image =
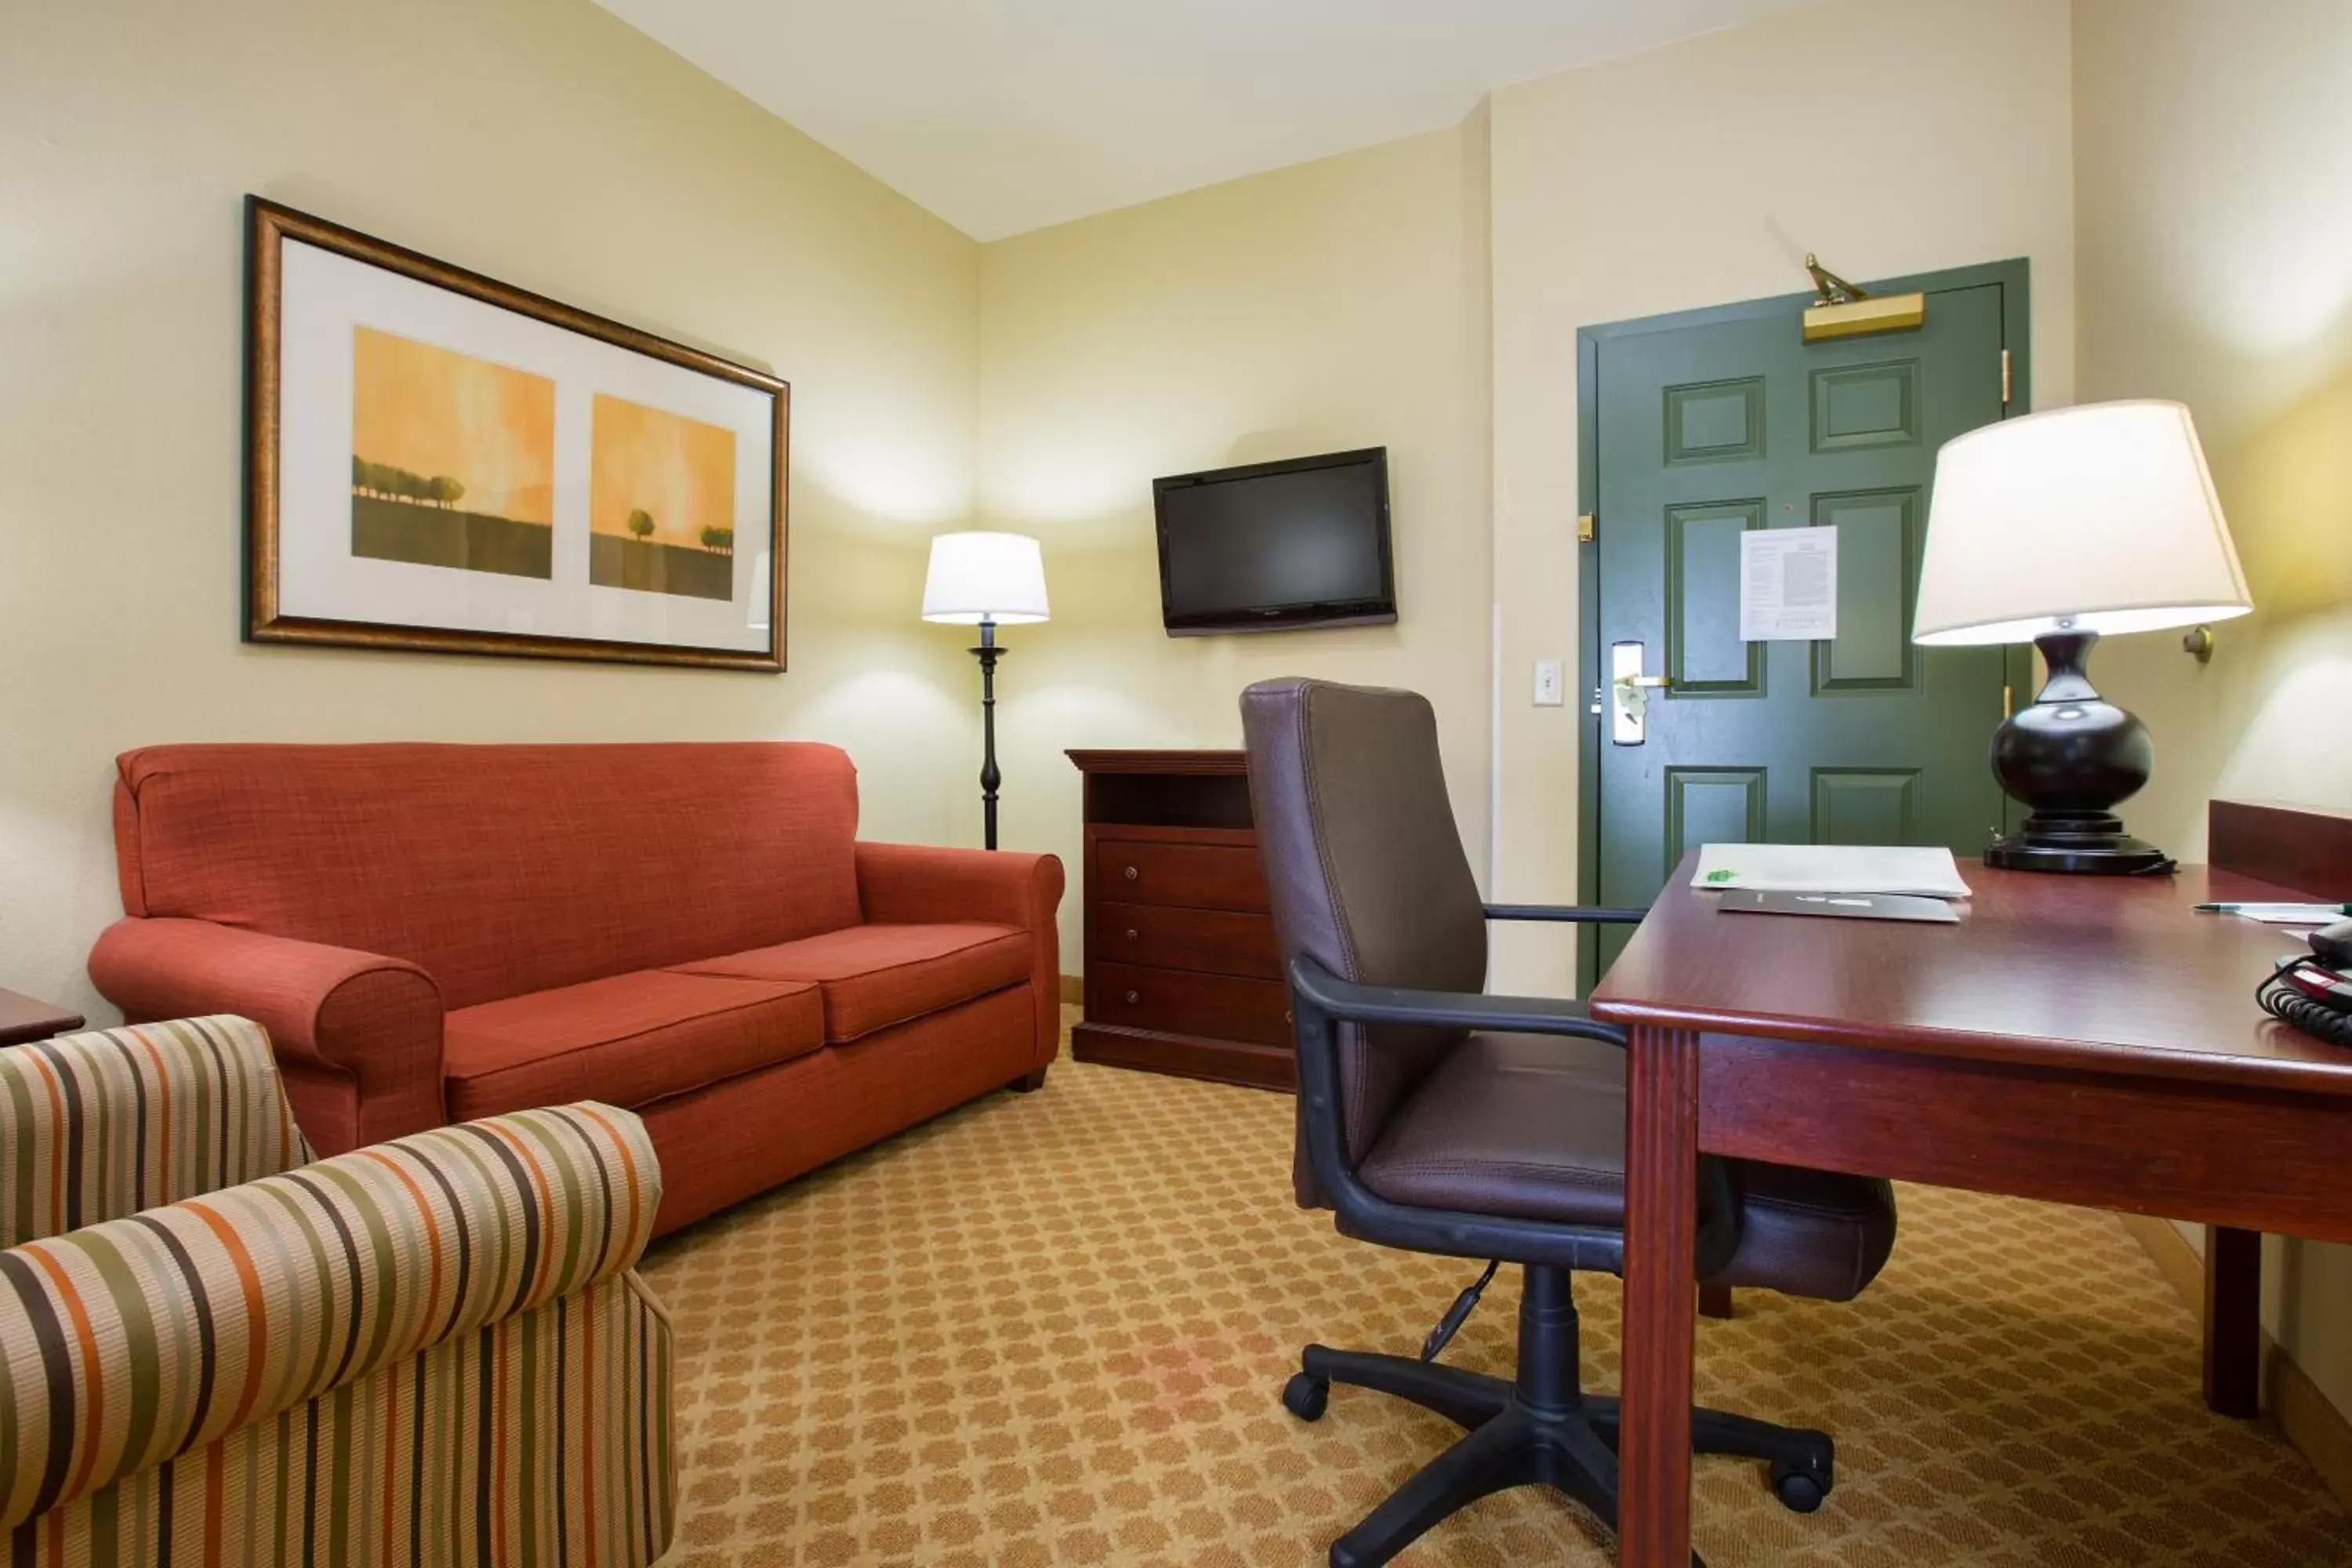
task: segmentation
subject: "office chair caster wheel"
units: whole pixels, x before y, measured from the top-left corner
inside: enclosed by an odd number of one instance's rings
[[[1311,1423],[1319,1420],[1327,1411],[1330,1383],[1325,1378],[1303,1372],[1290,1378],[1286,1384],[1281,1397],[1285,1408],[1300,1420]]]
[[[1770,1470],[1770,1484],[1779,1501],[1793,1513],[1809,1514],[1821,1509],[1833,1484],[1833,1474],[1828,1467],[1775,1462]]]

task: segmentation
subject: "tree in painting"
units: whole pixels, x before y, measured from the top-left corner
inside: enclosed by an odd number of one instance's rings
[[[449,508],[465,495],[467,487],[461,480],[447,475],[425,476],[394,465],[372,462],[354,455],[352,461],[352,488],[355,495],[395,499]]]

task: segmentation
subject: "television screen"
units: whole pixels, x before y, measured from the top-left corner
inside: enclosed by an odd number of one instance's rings
[[[1171,635],[1395,621],[1384,447],[1161,479],[1154,486],[1164,623]]]

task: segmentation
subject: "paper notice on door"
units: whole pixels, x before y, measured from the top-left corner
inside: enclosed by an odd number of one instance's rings
[[[1755,530],[1741,533],[1740,637],[1743,641],[1832,639],[1836,635],[1836,528],[1827,526],[1795,529]]]

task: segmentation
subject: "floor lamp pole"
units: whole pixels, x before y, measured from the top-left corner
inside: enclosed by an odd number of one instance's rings
[[[983,803],[985,848],[992,851],[998,847],[998,793],[1001,777],[995,753],[993,671],[1002,653],[994,639],[995,626],[992,619],[979,621],[981,644],[970,650],[978,658],[982,679],[984,759],[980,776]]]

